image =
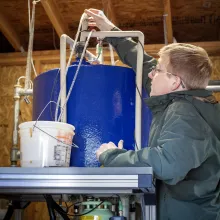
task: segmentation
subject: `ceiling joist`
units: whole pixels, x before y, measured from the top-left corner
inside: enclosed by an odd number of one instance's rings
[[[171,5],[170,0],[164,0],[164,16],[166,28],[167,29],[163,31],[167,32],[165,33],[167,41],[167,43],[173,43],[173,35],[172,20]]]
[[[38,60],[41,64],[50,63],[59,63],[60,59],[60,51],[58,50],[52,50],[50,51],[34,51],[33,54],[33,58],[34,62],[38,62]],[[20,53],[3,53],[5,54],[0,54],[0,66],[9,65],[25,65],[26,63],[26,57],[22,56],[22,54]],[[203,48],[207,51],[210,56],[220,56],[220,41],[216,41],[214,42],[192,42],[191,44],[202,47]],[[145,45],[144,48],[147,53],[155,57],[159,51],[164,45],[165,44],[153,44],[149,45]],[[110,60],[110,57],[109,50],[105,50],[104,53],[104,60]],[[94,54],[96,53],[96,49],[94,48],[88,48],[88,52],[89,51]],[[117,56],[115,52],[114,54],[116,56]]]
[[[23,51],[23,47],[22,47],[20,39],[18,34],[15,30],[13,26],[9,21],[5,15],[1,12],[0,13],[0,29],[1,31],[4,35],[15,50],[16,51]]]
[[[64,21],[63,18],[60,13],[58,7],[54,1],[52,0],[41,0],[42,5],[44,8],[51,22],[57,33],[59,37],[63,34],[66,34],[70,36],[70,32],[67,25]]]

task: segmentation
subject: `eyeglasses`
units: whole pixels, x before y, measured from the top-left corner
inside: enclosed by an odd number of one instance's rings
[[[182,87],[182,88],[186,88],[186,87],[183,82],[183,81],[180,76],[173,74],[167,71],[164,71],[158,68],[156,67],[158,66],[154,66],[152,69],[151,74],[153,78],[156,74],[157,73],[161,74],[159,73],[165,73],[169,75],[176,76],[174,77],[179,77],[181,81],[180,83]]]

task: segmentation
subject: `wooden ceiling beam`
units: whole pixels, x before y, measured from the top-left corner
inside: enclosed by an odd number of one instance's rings
[[[33,54],[33,58],[34,62],[39,61],[43,64],[48,63],[59,63],[60,59],[60,51],[58,50],[53,50],[49,51],[34,51]],[[24,56],[20,53],[4,53],[0,54],[0,64],[1,66],[6,65],[25,65],[26,63],[26,57]],[[217,41],[213,42],[193,42],[189,44],[191,44],[202,47],[203,48],[207,51],[210,56],[220,56],[220,41]],[[144,46],[145,50],[148,54],[153,56],[156,57],[159,50],[165,45],[163,44],[154,44],[150,45],[146,45]],[[104,59],[109,60],[110,60],[110,55],[108,50],[104,50]],[[89,51],[94,54],[96,53],[96,49],[94,48],[88,48]],[[117,57],[116,53],[113,54]],[[69,52],[68,50],[68,54],[69,56]]]
[[[102,0],[102,3],[105,15],[106,15],[111,22],[117,26],[118,26],[118,22],[115,14],[115,9],[113,5],[111,0]]]
[[[1,12],[0,13],[0,29],[3,34],[7,39],[15,50],[16,51],[22,51],[23,53],[23,47],[22,47],[19,35],[15,30],[13,26],[9,21],[5,15]]]
[[[41,0],[42,5],[44,8],[51,22],[57,33],[59,37],[63,34],[66,34],[70,36],[70,32],[67,25],[64,21],[62,16],[54,0]]]
[[[167,38],[167,43],[173,43],[173,35],[172,20],[171,5],[170,0],[163,0],[164,2],[164,12],[166,28],[166,32],[165,34]]]

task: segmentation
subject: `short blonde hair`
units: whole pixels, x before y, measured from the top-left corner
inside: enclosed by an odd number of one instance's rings
[[[169,60],[168,67],[170,72],[181,77],[187,89],[204,89],[208,84],[212,71],[212,64],[210,59],[207,53],[203,48],[189,44],[181,43],[174,43],[163,47],[158,53],[160,57],[166,55]]]

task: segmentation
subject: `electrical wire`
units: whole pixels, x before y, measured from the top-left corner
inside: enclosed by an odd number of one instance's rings
[[[83,202],[81,201],[79,202],[74,203],[69,206],[68,206],[65,201],[65,204],[68,210],[70,210],[68,209],[75,205],[80,204]],[[68,211],[67,212],[68,214]]]
[[[117,194],[115,194],[121,202],[122,202],[121,197]]]
[[[81,214],[77,214],[73,216],[82,216],[86,215],[90,213],[96,209],[102,204],[106,201],[105,200],[101,202],[95,207],[89,211],[85,213]]]
[[[64,220],[70,220],[66,212],[56,203],[51,195],[44,195],[44,197],[47,203],[49,214],[50,214],[50,218],[55,220],[56,219],[55,212],[56,210],[59,213]]]
[[[69,214],[63,210],[62,211],[60,210],[62,213],[67,215],[68,216],[74,216],[72,217],[76,216],[75,217],[79,216],[83,216],[88,214],[95,210],[96,209],[105,202],[107,201],[105,200],[101,202],[96,206],[87,212],[86,212],[82,214],[73,214],[75,215]],[[83,202],[78,202],[73,204],[72,204],[69,208],[73,205],[78,204]],[[116,195],[120,198],[119,195],[115,194]],[[114,196],[112,195],[110,198],[111,198]],[[120,200],[121,202],[121,199]]]
[[[106,201],[105,200],[99,203],[99,204],[89,211],[85,213],[81,214],[76,214],[72,215],[74,214],[69,214],[64,211],[65,210],[62,211],[64,215],[65,214],[68,216],[83,216],[90,213],[96,209],[102,204]]]

